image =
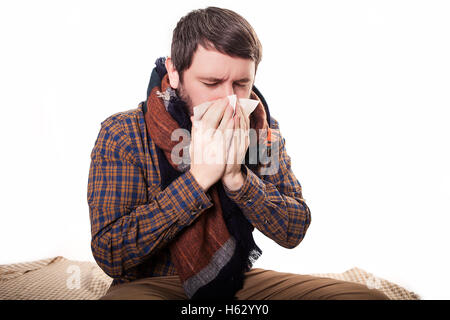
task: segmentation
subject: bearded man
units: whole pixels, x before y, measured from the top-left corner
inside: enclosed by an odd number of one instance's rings
[[[190,12],[179,21],[173,33],[170,57],[158,58],[152,72],[146,98],[137,108],[114,114],[101,123],[101,129],[91,154],[88,193],[92,238],[91,247],[96,263],[114,280],[103,299],[357,299],[388,299],[383,293],[359,284],[325,278],[253,268],[253,264],[263,251],[255,243],[252,233],[255,228],[284,248],[294,248],[302,241],[311,222],[311,213],[302,195],[302,187],[291,169],[291,160],[287,153],[278,122],[271,116],[267,102],[254,84],[257,69],[262,57],[262,46],[253,28],[242,16],[228,9],[209,7]],[[256,103],[248,109],[248,101]]]

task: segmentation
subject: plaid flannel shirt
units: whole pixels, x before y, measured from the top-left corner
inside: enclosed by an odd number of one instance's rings
[[[112,285],[152,276],[176,275],[177,272],[171,259],[167,244],[171,242],[182,229],[187,227],[207,209],[213,205],[211,198],[202,189],[189,170],[182,174],[163,190],[160,190],[160,175],[157,155],[154,143],[147,134],[145,121],[141,103],[138,108],[114,114],[103,121],[91,155],[87,197],[90,215],[92,240],[91,247],[94,258],[103,271],[114,279]],[[270,126],[279,136],[279,168],[277,174],[260,176],[244,166],[245,180],[243,185],[237,192],[225,189],[229,197],[237,204],[251,224],[264,234],[285,248],[294,248],[301,242],[309,226],[311,219],[310,211],[303,198],[301,186],[291,170],[291,163],[285,149],[285,141],[279,132],[278,122],[272,117]]]

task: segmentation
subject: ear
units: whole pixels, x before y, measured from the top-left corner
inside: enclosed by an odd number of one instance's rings
[[[174,66],[172,61],[170,57],[167,57],[165,61],[165,64],[169,79],[170,84],[173,89],[177,89],[179,84],[179,75]]]

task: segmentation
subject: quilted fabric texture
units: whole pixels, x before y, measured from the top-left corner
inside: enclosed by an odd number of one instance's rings
[[[87,261],[76,261],[67,259],[61,256],[34,261],[0,266],[0,300],[97,300],[106,293],[112,281],[95,263]],[[364,284],[370,288],[375,288],[383,292],[392,300],[415,300],[420,299],[419,295],[391,282],[377,277],[359,268],[354,268],[342,273],[324,273],[311,275],[322,277],[326,277]]]

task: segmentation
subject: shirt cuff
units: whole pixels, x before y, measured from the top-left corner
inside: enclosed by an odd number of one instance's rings
[[[264,183],[254,172],[250,170],[247,166],[243,165],[245,178],[244,182],[240,189],[233,191],[229,190],[224,186],[225,191],[229,198],[232,200],[243,210],[250,209],[254,210],[255,206],[258,206],[265,201],[266,187]]]
[[[203,190],[190,171],[187,171],[178,177],[165,189],[167,197],[168,197],[173,205],[174,210],[178,217],[177,223],[181,226],[188,226],[204,211],[214,205],[213,204],[211,197],[203,191]]]

